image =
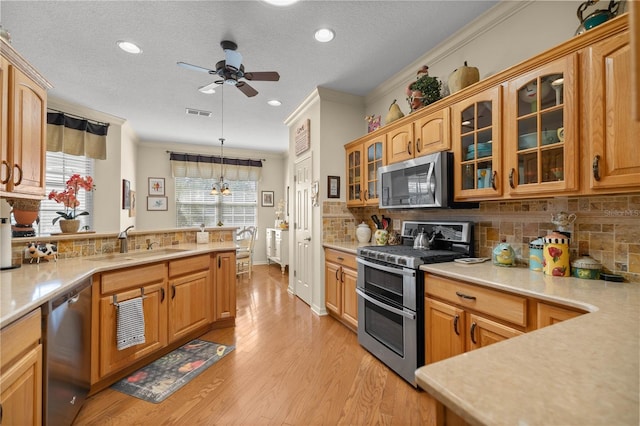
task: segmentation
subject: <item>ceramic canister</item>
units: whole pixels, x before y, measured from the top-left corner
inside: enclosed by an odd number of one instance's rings
[[[569,238],[563,234],[555,231],[544,237],[544,249],[543,247],[544,262],[543,266],[545,275],[562,276],[570,276],[571,271],[570,269]]]
[[[540,237],[533,241],[529,243],[529,269],[533,271],[543,271],[543,257],[544,241],[542,237]]]
[[[356,227],[356,236],[359,242],[361,243],[365,243],[370,242],[371,238],[371,230],[368,225],[364,222],[363,222]]]
[[[388,231],[383,229],[377,229],[374,234],[374,238],[376,245],[386,245],[388,240]]]

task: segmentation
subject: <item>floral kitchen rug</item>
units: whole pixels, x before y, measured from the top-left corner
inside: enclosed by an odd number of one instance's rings
[[[227,354],[235,349],[234,345],[228,346],[196,339],[178,348],[148,365],[140,369],[111,386],[114,389],[127,394],[156,404],[161,402]]]

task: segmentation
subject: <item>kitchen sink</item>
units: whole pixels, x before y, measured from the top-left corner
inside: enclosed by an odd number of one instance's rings
[[[187,249],[171,248],[163,248],[159,249],[155,249],[134,252],[122,253],[114,253],[98,256],[87,257],[87,260],[98,261],[118,261],[133,260],[143,258],[167,255],[188,251]]]

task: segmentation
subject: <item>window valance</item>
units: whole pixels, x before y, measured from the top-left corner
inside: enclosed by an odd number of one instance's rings
[[[63,152],[67,154],[86,157],[103,160],[106,159],[106,140],[109,124],[106,123],[94,122],[84,118],[74,116],[63,112],[56,111],[47,113],[47,151],[56,152]]]
[[[197,177],[205,179],[220,178],[218,177],[223,176],[225,180],[242,181],[260,181],[263,165],[261,160],[243,159],[224,157],[224,164],[222,164],[222,157],[192,154],[178,153],[170,152],[170,160],[173,177]]]

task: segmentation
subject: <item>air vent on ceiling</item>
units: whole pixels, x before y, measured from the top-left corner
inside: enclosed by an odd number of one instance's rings
[[[206,117],[210,117],[212,116],[212,112],[203,110],[200,110],[192,108],[186,108],[186,114],[189,115],[194,115]]]

